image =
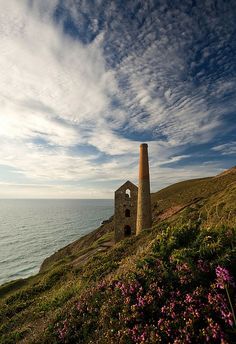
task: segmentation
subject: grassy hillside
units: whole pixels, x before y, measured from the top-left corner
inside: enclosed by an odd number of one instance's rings
[[[233,342],[234,327],[232,313],[227,296],[227,291],[233,301],[235,295],[232,281],[229,276],[222,289],[221,277],[216,275],[218,266],[226,268],[232,276],[236,275],[235,262],[236,168],[229,172],[216,177],[194,180],[175,184],[152,195],[154,226],[140,234],[115,245],[113,241],[113,218],[108,222],[92,233],[59,251],[43,263],[39,274],[28,279],[11,282],[0,287],[0,343],[163,343],[190,343],[194,342],[227,343]]]
[[[152,200],[155,205],[157,203],[158,209],[162,210],[167,208],[173,205],[180,204],[185,204],[190,202],[197,198],[206,198],[214,194],[224,190],[229,184],[236,182],[236,167],[234,167],[225,173],[212,177],[197,179],[190,180],[177,183],[163,189],[157,192],[152,194]]]
[[[186,209],[190,217],[194,214],[195,218],[200,218],[202,222],[205,226],[209,225],[213,225],[217,226],[222,224],[232,226],[236,226],[236,201],[235,191],[236,185],[236,166],[230,169],[221,174],[213,177],[184,181],[170,186],[152,194],[153,214],[155,223],[158,223],[160,219],[166,219],[165,214],[166,214],[168,218],[173,214],[178,213],[182,210]]]

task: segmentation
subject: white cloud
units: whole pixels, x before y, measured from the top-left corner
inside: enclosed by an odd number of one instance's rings
[[[175,156],[171,157],[167,160],[165,161],[159,161],[158,164],[159,166],[173,163],[183,160],[183,159],[191,157],[190,155],[182,155],[180,156]]]
[[[1,123],[0,130],[0,139],[8,139],[10,143],[10,141],[15,142],[21,140],[22,142],[26,140],[41,138],[45,140],[50,144],[68,146],[78,143],[81,139],[78,132],[71,126],[63,124],[59,122],[54,118],[37,110],[33,110],[31,111],[24,108],[16,107],[10,110],[6,105],[7,109],[6,110],[2,109],[3,113],[0,116]]]
[[[115,88],[114,78],[111,72],[106,70],[98,39],[89,45],[83,46],[79,41],[75,41],[64,35],[61,28],[53,23],[45,13],[42,18],[38,6],[34,5],[34,10],[28,8],[25,1],[11,1],[0,1],[1,16],[0,37],[0,47],[1,51],[0,60],[1,75],[0,90],[0,104],[1,136],[12,138],[27,138],[41,135],[54,144],[70,145],[83,141],[79,128],[75,129],[74,124],[97,123],[107,110],[110,100],[110,96]],[[67,125],[56,120],[61,119],[68,121]]]
[[[125,78],[130,87],[123,92],[121,91],[121,96],[127,108],[132,114],[130,121],[130,127],[134,127],[141,132],[145,130],[151,130],[156,138],[161,134],[166,137],[170,146],[190,143],[205,142],[209,142],[221,124],[220,118],[225,109],[219,109],[218,105],[209,107],[205,96],[201,87],[196,88],[193,84],[191,80],[185,81],[181,81],[182,68],[187,74],[187,69],[185,66],[185,56],[180,55],[181,51],[178,46],[174,46],[166,52],[169,44],[161,41],[154,44],[143,53],[141,57],[134,55],[123,60],[122,65],[117,68],[121,78]],[[152,67],[154,63],[158,67],[152,75]],[[140,66],[146,66],[142,70]]]
[[[221,124],[221,117],[225,110],[225,106],[220,107],[207,101],[206,94],[210,94],[212,98],[219,100],[223,92],[230,92],[235,84],[235,79],[217,79],[214,75],[207,78],[202,70],[198,76],[202,81],[199,87],[194,87],[193,79],[185,71],[190,72],[211,56],[217,46],[203,47],[200,62],[188,61],[188,57],[196,54],[196,50],[189,51],[194,35],[202,36],[206,28],[195,27],[194,22],[184,11],[178,10],[168,11],[162,18],[157,11],[145,19],[143,27],[139,31],[138,26],[142,20],[144,8],[139,10],[132,24],[122,16],[114,2],[107,4],[99,1],[92,7],[89,2],[66,1],[66,5],[73,21],[79,28],[97,34],[94,40],[86,45],[64,33],[62,27],[64,14],[57,25],[52,18],[59,1],[32,1],[31,7],[26,0],[0,0],[0,67],[1,71],[0,90],[0,165],[9,166],[22,175],[29,184],[20,186],[10,182],[2,188],[0,197],[5,197],[9,187],[9,195],[30,195],[34,198],[37,193],[50,197],[83,197],[94,192],[98,195],[112,195],[112,189],[97,186],[89,191],[83,184],[93,180],[99,182],[111,181],[115,186],[123,180],[131,179],[137,183],[138,147],[143,135],[157,140],[148,142],[153,181],[157,186],[185,178],[198,176],[219,170],[219,166],[213,168],[205,167],[196,171],[191,166],[173,171],[163,165],[180,161],[189,156],[182,152],[183,145],[209,142]],[[76,145],[92,146],[97,148],[87,155],[71,154]],[[107,21],[101,29],[97,18],[102,12]],[[74,181],[80,184],[74,188],[65,184]],[[153,17],[158,26],[158,30],[152,29]],[[115,99],[119,106],[114,109],[111,103]],[[219,61],[224,65],[224,56],[218,55]],[[110,56],[103,50],[105,46],[110,49]],[[130,133],[135,133],[133,141],[128,138]],[[108,61],[112,61],[115,67],[109,67]],[[223,32],[222,27],[218,24],[218,31]],[[109,40],[114,46],[106,45]],[[136,5],[128,5],[133,10]],[[222,46],[222,39],[217,44]]]
[[[234,141],[232,142],[216,146],[211,149],[222,154],[223,155],[236,155],[236,141]]]
[[[1,40],[1,51],[0,64],[2,68],[0,96],[6,106],[14,105],[28,112],[33,110],[30,102],[37,102],[38,108],[42,111],[46,110],[57,116],[79,123],[86,119],[92,120],[108,107],[109,97],[115,85],[112,73],[105,70],[104,60],[101,53],[99,39],[88,46],[83,46],[79,41],[75,41],[64,35],[60,27],[47,20],[43,21],[36,11],[32,12],[25,6],[25,1],[21,2],[10,0],[9,4],[5,2],[0,4],[3,18],[7,18],[6,22],[2,22],[0,34]],[[14,27],[17,20],[19,27]]]
[[[110,96],[116,87],[112,72],[106,70],[100,46],[101,37],[86,46],[64,35],[60,26],[54,24],[50,16],[55,9],[56,1],[51,2],[44,9],[42,4],[33,3],[33,8],[29,8],[26,1],[9,0],[8,2],[1,0],[0,5],[1,12],[0,19],[0,65],[1,71],[0,94],[0,142],[1,146],[0,157],[0,164],[10,166],[23,173],[27,178],[42,179],[71,180],[94,176],[94,167],[89,161],[93,156],[85,158],[70,155],[67,148],[77,144],[87,143],[87,135],[91,135],[90,127],[93,127],[96,137],[96,128],[107,115],[107,111],[110,100]],[[45,140],[48,146],[34,144],[34,140]]]

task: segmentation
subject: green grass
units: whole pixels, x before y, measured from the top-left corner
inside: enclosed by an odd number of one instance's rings
[[[38,339],[40,343],[60,342],[56,332],[58,320],[62,327],[65,319],[68,323],[66,342],[71,343],[114,343],[123,333],[121,343],[134,343],[127,334],[129,329],[137,325],[144,331],[145,325],[144,318],[150,329],[148,343],[156,343],[152,331],[154,324],[161,315],[159,302],[164,305],[168,301],[168,297],[154,301],[157,294],[156,289],[158,285],[172,296],[173,291],[180,290],[184,300],[186,292],[191,293],[199,288],[204,290],[205,295],[210,292],[215,278],[215,267],[219,265],[230,267],[232,273],[236,276],[235,263],[235,248],[236,240],[235,233],[225,228],[217,229],[201,229],[198,224],[193,223],[190,225],[186,224],[181,227],[169,227],[165,226],[157,227],[150,231],[145,231],[139,236],[122,242],[108,253],[96,257],[90,261],[85,269],[85,278],[91,282],[86,289],[77,294],[77,302],[84,307],[80,314],[74,304],[73,307],[65,305],[60,317],[54,321],[54,326],[50,325],[47,332]],[[140,315],[136,313],[132,314],[135,301],[130,297],[126,300],[114,286],[119,281],[127,286],[134,284],[142,284],[142,294],[147,300],[152,297],[152,306],[146,308],[146,313]],[[202,320],[192,330],[191,335],[201,340],[201,326],[206,327],[207,317],[211,316],[222,325],[222,331],[230,336],[230,327],[222,323],[220,316],[214,309],[209,308],[209,314],[203,309]],[[196,269],[196,265],[200,260],[206,263],[209,269],[207,274]],[[190,270],[177,272],[176,266],[184,267],[186,263]],[[166,335],[163,331],[160,335],[164,341],[168,341]],[[131,269],[128,256],[134,257]],[[118,315],[124,319],[130,319],[123,322],[118,320]],[[103,281],[105,285],[104,289],[98,285]],[[156,286],[150,295],[151,285]],[[185,278],[185,285],[180,281]],[[184,326],[180,319],[179,326]],[[140,290],[135,297],[139,298]],[[127,306],[131,302],[131,309]],[[117,267],[122,265],[122,269]],[[109,260],[112,264],[108,265]],[[200,297],[204,298],[204,294]]]
[[[123,241],[104,253],[98,253],[94,256],[85,264],[80,269],[79,273],[70,266],[64,265],[44,274],[30,279],[25,286],[16,292],[11,293],[8,297],[5,296],[0,305],[1,309],[0,314],[0,343],[13,343],[16,338],[25,337],[26,342],[33,343],[47,343],[47,336],[43,337],[43,333],[48,327],[64,317],[70,309],[75,299],[88,292],[86,290],[97,283],[103,278],[117,278],[121,275],[135,272],[133,267],[141,261],[145,262],[149,264],[152,258],[150,254],[151,250],[155,250],[155,255],[159,255],[162,259],[166,259],[171,253],[175,261],[184,261],[193,259],[197,255],[205,259],[214,259],[219,263],[226,260],[231,261],[234,248],[230,248],[230,252],[226,251],[225,236],[224,237],[225,229],[222,229],[222,235],[216,231],[208,230],[201,231],[199,227],[195,225],[190,226],[186,225],[181,227],[173,227],[169,229],[167,224],[161,224],[150,230],[143,231],[138,237],[133,237]],[[27,330],[27,328],[33,328],[34,335],[31,339],[32,333]],[[42,317],[45,317],[43,326],[41,322]],[[189,246],[189,242],[194,242],[193,246]],[[211,240],[205,239],[211,235]]]
[[[52,343],[57,341],[51,335],[55,323],[64,318],[73,307],[75,301],[84,295],[103,278],[107,281],[134,274],[137,269],[145,264],[150,265],[157,256],[165,261],[171,255],[174,262],[188,262],[192,266],[196,257],[212,261],[216,264],[222,264],[226,262],[232,262],[232,258],[235,253],[235,240],[236,198],[236,174],[230,174],[215,178],[206,178],[178,183],[162,190],[152,195],[154,217],[171,207],[179,204],[186,205],[184,209],[162,222],[155,221],[153,228],[142,232],[139,236],[127,239],[113,246],[104,253],[97,250],[113,240],[112,221],[90,234],[61,250],[48,259],[41,270],[41,273],[26,279],[17,280],[0,286],[0,344],[15,343],[24,340],[24,343]],[[82,257],[89,257],[77,264],[75,263]],[[46,330],[46,336],[42,335]]]
[[[179,204],[186,204],[195,200],[206,199],[213,195],[225,190],[230,184],[236,182],[236,175],[235,171],[232,173],[226,174],[219,177],[211,177],[199,179],[190,180],[177,183],[172,185],[157,192],[152,194],[152,202],[155,207],[156,211],[162,211],[172,206]]]

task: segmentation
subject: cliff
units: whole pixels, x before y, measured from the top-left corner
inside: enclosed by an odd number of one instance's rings
[[[236,166],[216,176],[185,181],[172,185],[158,192],[152,194],[152,212],[155,225],[164,220],[171,222],[176,221],[176,219],[185,216],[189,217],[191,212],[191,217],[200,218],[205,225],[212,225],[227,224],[232,226],[236,224],[235,220],[236,214],[235,196],[236,192]],[[114,227],[113,216],[106,223],[91,233],[63,248],[44,261],[41,267],[40,272],[44,271],[56,262],[62,261],[66,258],[69,262],[74,261],[75,265],[82,263],[89,258],[95,253],[99,251],[105,251],[114,244],[113,235]]]
[[[211,343],[218,343],[224,337],[226,342],[232,339],[232,315],[223,290],[213,292],[216,278],[215,269],[219,266],[226,268],[235,276],[236,178],[236,167],[217,176],[182,182],[170,186],[152,195],[152,213],[154,221],[152,229],[144,231],[136,237],[132,237],[115,245],[113,239],[113,218],[91,233],[60,250],[44,261],[38,274],[27,279],[11,282],[0,287],[0,343],[118,343],[161,343],[172,342],[175,337],[177,343],[187,342],[187,337],[194,338],[203,343],[207,341],[207,334],[212,339]],[[234,297],[233,287],[229,282],[229,293]],[[225,318],[220,312],[223,303],[225,310]],[[198,316],[199,309],[198,302],[203,305]],[[210,295],[214,302],[207,299],[206,295]],[[218,337],[213,338],[214,330]],[[221,307],[217,302],[217,298],[221,303]]]
[[[72,262],[74,267],[75,266],[82,264],[96,253],[98,252],[102,252],[111,247],[114,243],[112,234],[114,230],[113,215],[109,220],[105,221],[100,227],[87,235],[61,249],[55,253],[51,256],[45,259],[40,268],[40,273],[46,271],[54,265],[62,263],[66,260],[68,263]]]

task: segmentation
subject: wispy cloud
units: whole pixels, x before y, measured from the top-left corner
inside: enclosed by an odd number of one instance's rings
[[[197,167],[196,161],[192,160],[190,150],[206,155],[214,152],[226,156],[235,154],[234,143],[231,137],[236,125],[231,114],[235,111],[236,69],[234,58],[236,48],[234,32],[236,27],[234,13],[235,3],[220,1],[211,6],[202,0],[192,7],[185,0],[170,6],[163,0],[159,3],[134,1],[125,4],[121,1],[100,1],[90,2],[69,0],[35,1],[0,0],[0,66],[1,70],[0,91],[0,165],[10,168],[17,173],[14,181],[8,181],[9,194],[35,195],[39,191],[47,197],[77,197],[86,197],[86,189],[89,197],[93,189],[95,197],[111,196],[113,189],[126,179],[137,181],[138,147],[141,141],[149,142],[149,148],[153,187],[158,187],[182,179],[217,173],[222,167],[221,160]],[[82,154],[82,147],[87,147],[86,154]],[[5,197],[7,190],[0,195]],[[17,183],[23,183],[20,189]]]
[[[230,155],[232,154],[236,156],[236,141],[234,141],[232,142],[216,146],[211,149],[213,150],[220,153],[224,155]]]

